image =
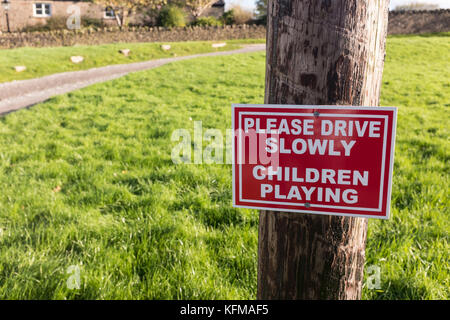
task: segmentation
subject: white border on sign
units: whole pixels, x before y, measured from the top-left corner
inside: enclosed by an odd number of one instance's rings
[[[391,198],[392,176],[394,159],[397,108],[393,107],[365,107],[343,106],[312,106],[302,105],[298,106],[294,105],[256,105],[232,104],[232,125],[233,131],[236,130],[235,125],[235,107],[248,108],[264,108],[297,109],[309,109],[314,110],[318,109],[337,110],[343,110],[386,111],[393,111],[393,117],[391,147],[388,182],[387,203],[385,216],[367,215],[357,215],[350,213],[341,213],[292,209],[280,208],[269,208],[254,206],[245,206],[236,204],[235,176],[235,154],[236,148],[234,135],[232,140],[233,163],[232,177],[233,185],[233,206],[238,207],[272,211],[303,212],[307,213],[370,218],[389,219],[390,211],[389,203]],[[383,147],[379,202],[378,208],[369,208],[321,205],[310,204],[311,207],[340,209],[381,212],[382,210],[384,187],[386,146],[387,138],[388,116],[366,115],[342,114],[328,114],[327,112],[326,116],[372,118],[380,118],[384,119],[384,126]],[[242,161],[239,161],[239,201],[248,202],[282,205],[305,206],[305,203],[294,203],[270,201],[252,200],[242,199]],[[262,115],[286,115],[284,112],[247,112],[239,112],[239,126],[241,127],[241,114]],[[289,113],[288,115],[299,116],[311,116],[311,113]],[[239,159],[241,159],[241,150],[239,150]],[[242,134],[240,129],[239,135]],[[240,141],[242,136],[239,136]]]
[[[326,205],[310,204],[311,207],[323,208],[342,209],[361,211],[367,211],[382,212],[382,194],[384,190],[385,162],[388,116],[370,115],[337,114],[328,114],[327,112],[326,117],[342,117],[365,118],[377,118],[384,119],[384,126],[383,145],[380,184],[378,207],[376,208],[355,207]],[[242,151],[239,147],[239,202],[260,203],[284,205],[301,206],[305,206],[305,203],[284,202],[274,201],[268,201],[248,199],[244,199],[242,195]],[[288,114],[280,112],[239,112],[239,128],[242,128],[242,115],[280,115],[306,117],[305,116],[311,117],[312,113],[290,113]],[[242,141],[242,130],[239,130],[239,141]]]

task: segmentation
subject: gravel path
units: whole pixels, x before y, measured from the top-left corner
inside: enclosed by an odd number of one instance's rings
[[[247,53],[265,50],[265,44],[257,44],[255,45],[247,45],[240,49],[229,51],[225,51],[162,59],[134,63],[109,66],[80,71],[60,73],[29,80],[14,81],[0,84],[0,114],[4,114],[42,102],[53,96],[66,93],[72,91],[97,83],[103,82],[121,77],[129,73],[158,67],[168,63],[201,57],[230,55],[240,53]]]

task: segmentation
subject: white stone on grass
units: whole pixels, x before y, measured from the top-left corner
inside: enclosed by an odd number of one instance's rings
[[[73,56],[70,58],[71,62],[76,64],[80,63],[85,59],[81,56]]]
[[[26,70],[26,66],[15,66],[14,68],[16,72],[22,72]]]
[[[130,52],[130,49],[122,49],[118,51],[123,54],[125,56],[129,56]]]
[[[170,50],[171,49],[171,45],[161,45],[161,48],[166,51]]]
[[[212,44],[213,49],[214,48],[218,48],[225,47],[226,45],[226,43],[216,43]]]

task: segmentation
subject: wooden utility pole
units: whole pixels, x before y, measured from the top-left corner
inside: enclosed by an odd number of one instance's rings
[[[389,0],[269,0],[268,7],[267,65],[265,103],[272,104],[378,106],[384,62]],[[258,268],[258,299],[359,299],[361,295],[367,226],[367,219],[296,213],[261,211],[259,229]]]

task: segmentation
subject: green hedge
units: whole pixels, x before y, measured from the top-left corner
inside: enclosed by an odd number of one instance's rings
[[[160,13],[158,21],[160,26],[167,27],[182,27],[186,26],[185,14],[183,10],[180,8],[173,6],[168,6],[170,7],[163,8]]]

